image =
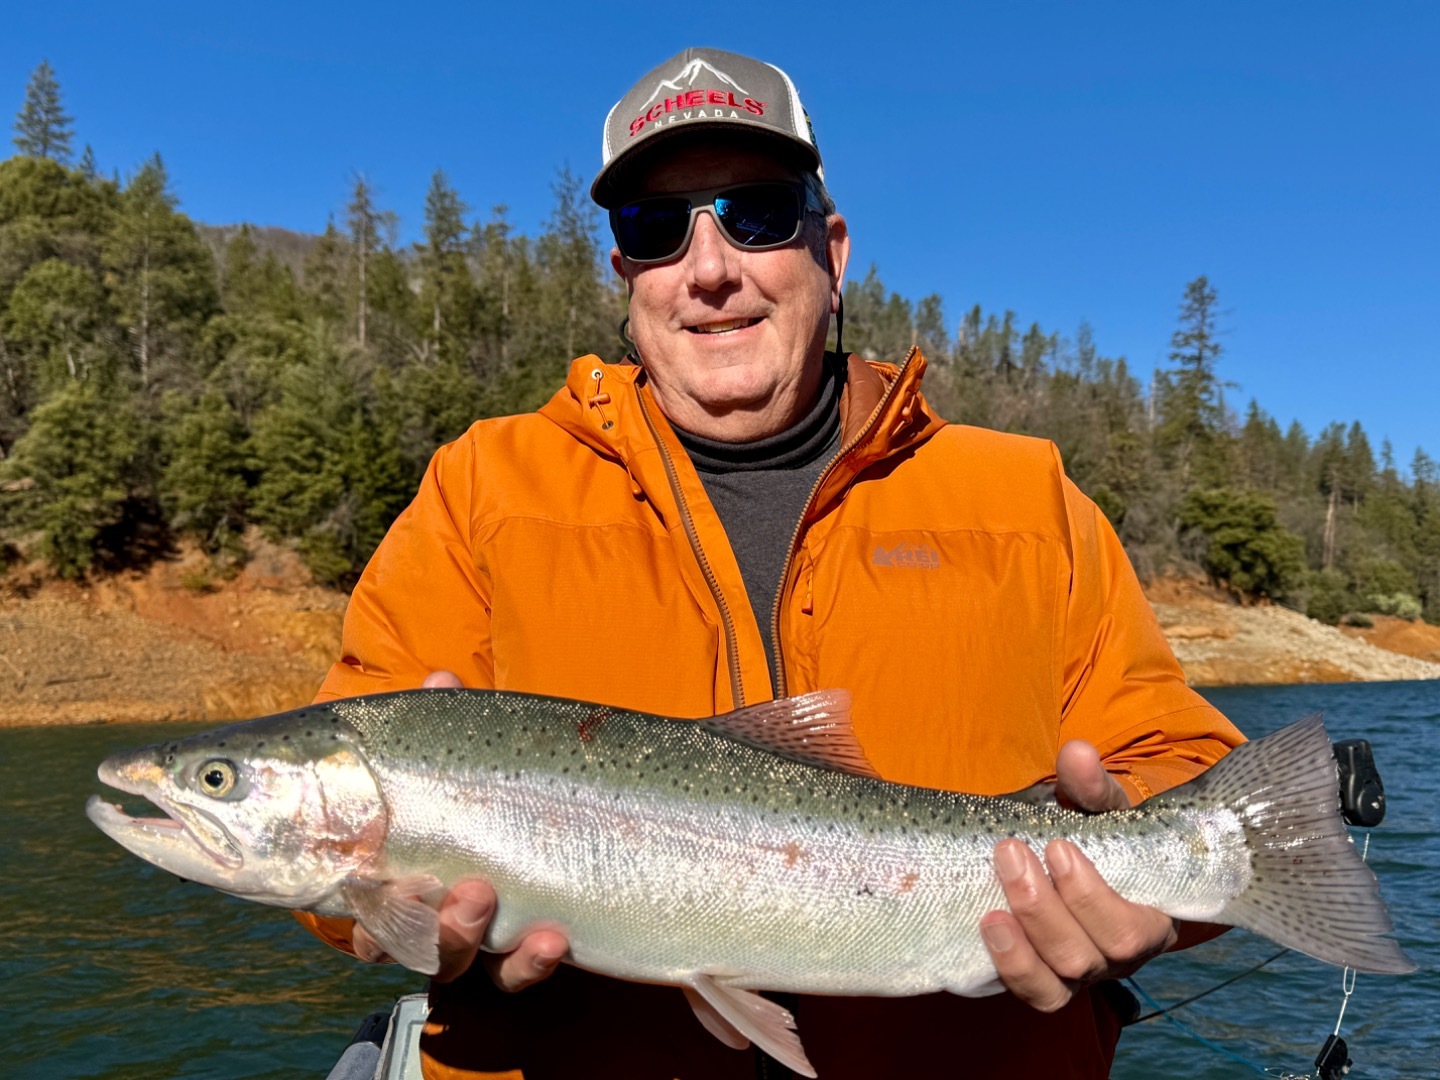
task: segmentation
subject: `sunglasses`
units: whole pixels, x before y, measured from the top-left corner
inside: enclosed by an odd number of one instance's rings
[[[609,211],[610,223],[619,251],[634,263],[663,263],[684,253],[693,234],[695,215],[703,210],[710,213],[729,243],[744,251],[763,251],[786,246],[798,237],[805,212],[824,213],[815,195],[802,183],[762,182],[636,199]]]

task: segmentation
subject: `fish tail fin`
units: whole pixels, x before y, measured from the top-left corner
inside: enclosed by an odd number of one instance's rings
[[[1394,940],[1381,936],[1394,929],[1374,875],[1354,847],[1339,810],[1337,765],[1321,717],[1317,714],[1238,748],[1174,794],[1182,801],[1226,806],[1240,816],[1251,857],[1251,877],[1248,886],[1213,920],[1248,929],[1320,960],[1365,972],[1401,974],[1417,968]]]

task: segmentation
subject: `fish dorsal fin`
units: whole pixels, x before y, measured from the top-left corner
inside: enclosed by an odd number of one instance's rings
[[[853,731],[850,718],[851,698],[846,690],[831,689],[757,704],[699,722],[709,731],[803,763],[877,779],[879,775],[868,760]]]
[[[818,1075],[808,1060],[795,1029],[795,1021],[789,1011],[755,992],[723,985],[710,975],[698,972],[688,980],[692,988],[728,1027],[748,1039],[774,1059],[802,1076],[814,1078]],[[707,1018],[700,1008],[695,1009],[705,1026],[730,1046],[736,1042],[719,1034],[713,1017]]]
[[[430,875],[419,875],[382,881],[351,874],[342,885],[340,891],[355,918],[396,962],[419,973],[433,975],[439,970],[439,917],[437,911],[416,897],[421,894],[444,888],[439,879]]]

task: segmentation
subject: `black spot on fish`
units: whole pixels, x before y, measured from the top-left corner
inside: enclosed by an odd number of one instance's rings
[[[282,741],[289,741],[291,737],[287,734],[286,734],[282,736]]]

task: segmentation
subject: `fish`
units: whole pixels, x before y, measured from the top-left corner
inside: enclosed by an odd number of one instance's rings
[[[107,786],[151,801],[164,817],[134,817],[97,794],[86,805],[90,820],[131,853],[184,879],[265,904],[355,919],[399,962],[423,974],[438,970],[438,902],[452,883],[470,874],[489,880],[499,899],[483,946],[504,953],[534,929],[555,928],[569,939],[568,963],[615,977],[683,987],[705,1026],[732,1047],[752,1042],[797,1073],[814,1077],[791,1014],[759,991],[896,996],[942,991],[976,997],[1004,990],[978,930],[981,914],[1007,905],[992,864],[995,843],[1014,836],[1040,854],[1054,837],[1075,842],[1119,894],[1176,918],[1241,926],[1320,960],[1366,972],[1405,973],[1416,967],[1388,934],[1393,927],[1373,873],[1356,852],[1339,812],[1336,763],[1318,715],[1238,747],[1196,779],[1128,809],[1087,815],[1041,797],[988,797],[888,783],[875,773],[850,725],[850,695],[833,689],[755,705],[707,720],[680,720],[571,700],[505,691],[422,689],[336,700],[110,756],[97,772]]]

